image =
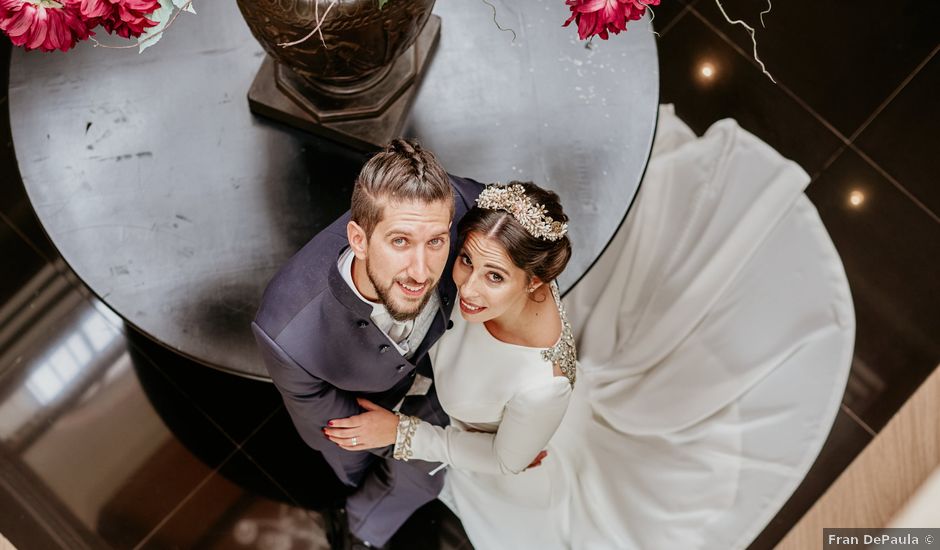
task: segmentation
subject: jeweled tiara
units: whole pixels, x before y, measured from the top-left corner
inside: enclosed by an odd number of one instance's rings
[[[480,194],[476,201],[477,206],[485,209],[502,210],[509,213],[534,237],[550,241],[555,241],[562,238],[567,233],[567,223],[560,222],[553,219],[547,214],[544,205],[534,203],[528,198],[522,185],[518,184],[513,184],[507,186],[493,185],[487,186]]]

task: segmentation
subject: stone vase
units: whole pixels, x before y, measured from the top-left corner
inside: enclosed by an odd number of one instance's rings
[[[421,38],[428,42],[428,27],[435,27],[429,41],[435,44],[440,26],[439,18],[435,17],[435,25],[428,25],[435,0],[390,0],[379,10],[378,0],[237,0],[238,6],[251,32],[267,53],[270,72],[278,91],[299,107],[310,120],[297,122],[294,115],[274,116],[284,122],[309,129],[311,122],[316,125],[361,119],[375,119],[384,113],[406,92],[413,88],[429,58],[430,46],[415,43]],[[268,115],[277,108],[275,98],[252,97],[250,92],[249,97],[253,110]],[[392,132],[385,130],[365,141],[374,144]],[[263,65],[258,77],[267,70]],[[266,104],[256,109],[258,101]],[[257,78],[253,93],[258,86]]]

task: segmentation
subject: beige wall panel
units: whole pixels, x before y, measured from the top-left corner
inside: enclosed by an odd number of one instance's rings
[[[821,498],[787,535],[777,548],[783,550],[806,550],[822,548],[823,527],[885,527],[940,464],[940,369],[936,369],[877,436],[852,463]]]

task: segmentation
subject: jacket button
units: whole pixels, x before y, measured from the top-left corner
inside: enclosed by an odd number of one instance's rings
[[[390,348],[390,346],[386,344],[384,344],[379,347],[379,352],[382,353],[383,353],[387,352]]]
[[[396,367],[396,370],[400,372],[401,371],[407,366],[405,364],[401,364]]]
[[[368,326],[369,324],[367,321],[363,320],[358,320],[357,322],[357,326],[360,328],[364,328]]]
[[[448,306],[450,302],[450,300],[449,296],[444,295],[442,299],[442,302],[444,306]]]
[[[449,320],[447,326],[447,330],[449,330],[453,328],[454,324],[455,323],[451,320]]]

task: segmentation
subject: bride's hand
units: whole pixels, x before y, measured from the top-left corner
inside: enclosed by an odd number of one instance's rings
[[[360,451],[376,448],[386,447],[395,443],[399,421],[397,415],[363,398],[358,398],[357,402],[366,412],[346,418],[330,420],[324,430],[325,436],[345,450]]]
[[[541,465],[543,459],[547,457],[548,453],[546,450],[541,450],[529,466],[527,466],[526,470],[537,467]]]

